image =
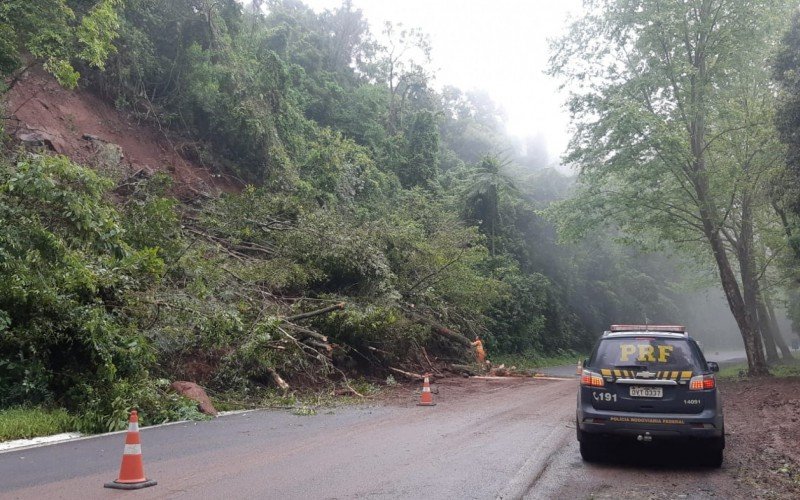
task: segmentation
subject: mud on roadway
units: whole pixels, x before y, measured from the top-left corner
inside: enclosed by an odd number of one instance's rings
[[[563,424],[571,429],[570,437],[539,474],[522,497],[527,498],[620,498],[655,499],[678,498],[698,499],[715,498],[761,498],[800,499],[800,377],[720,381],[719,385],[724,401],[727,445],[723,467],[715,470],[693,464],[693,451],[684,447],[664,445],[657,443],[608,446],[609,458],[601,464],[589,464],[582,461],[574,434],[574,412],[570,416],[572,421]],[[441,382],[446,386],[451,397],[468,397],[475,389],[474,380],[450,380]],[[569,408],[574,411],[574,392]],[[568,390],[575,391],[575,384]]]
[[[433,498],[484,499],[507,498],[796,498],[796,485],[788,475],[764,467],[778,456],[797,465],[790,435],[771,438],[773,414],[795,410],[800,381],[792,381],[793,386],[775,383],[770,393],[751,381],[723,385],[726,404],[729,446],[722,470],[694,467],[685,451],[648,447],[615,450],[617,459],[600,465],[583,463],[575,440],[574,415],[577,382],[515,378],[490,380],[447,378],[433,384],[435,407],[418,407],[419,388],[399,387],[373,403],[322,410],[314,416],[299,416],[287,411],[255,411],[202,422],[181,423],[142,430],[145,473],[159,485],[132,493],[105,489],[101,485],[116,477],[124,438],[119,434],[0,454],[0,498],[117,498],[125,495],[143,498]],[[761,396],[772,402],[782,401],[778,409],[762,404]],[[796,422],[782,430],[798,436]]]

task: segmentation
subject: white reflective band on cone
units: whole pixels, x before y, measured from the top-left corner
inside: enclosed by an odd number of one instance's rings
[[[430,392],[430,388],[428,387],[423,387],[422,390],[422,392]]]
[[[124,450],[124,455],[141,455],[141,445],[139,444],[126,444]]]
[[[128,431],[137,431],[137,433],[139,429],[138,427],[138,423],[136,422],[130,422],[129,425]]]

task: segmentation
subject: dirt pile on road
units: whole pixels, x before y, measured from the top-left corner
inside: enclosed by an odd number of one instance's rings
[[[182,143],[188,142],[144,122],[140,122],[109,105],[89,91],[79,89],[74,91],[62,88],[52,77],[40,69],[33,68],[4,96],[5,114],[10,117],[5,124],[6,132],[23,142],[37,141],[57,153],[65,155],[79,163],[96,167],[117,180],[140,172],[149,175],[155,172],[168,172],[175,181],[174,195],[184,199],[207,195],[212,196],[224,191],[232,192],[241,188],[240,182],[186,159],[179,153]]]
[[[800,498],[800,377],[786,378],[769,378],[724,382],[720,384],[724,400],[727,435],[726,461],[730,467],[738,467],[737,480],[756,491],[759,497],[776,498]]]

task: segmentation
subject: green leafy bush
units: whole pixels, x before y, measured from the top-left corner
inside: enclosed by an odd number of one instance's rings
[[[0,393],[4,404],[55,401],[75,410],[83,404],[85,393],[75,389],[86,385],[109,389],[119,378],[141,376],[152,355],[149,343],[120,312],[126,303],[126,296],[157,280],[164,265],[150,249],[134,250],[124,241],[117,211],[103,198],[110,184],[90,170],[75,165],[64,157],[23,156],[14,164],[0,166],[0,307],[2,322],[0,333]]]

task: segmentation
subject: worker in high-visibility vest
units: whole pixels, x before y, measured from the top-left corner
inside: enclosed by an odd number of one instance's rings
[[[483,344],[480,338],[476,337],[475,341],[470,344],[474,346],[476,359],[479,365],[484,365],[486,361],[486,353],[484,349]]]

